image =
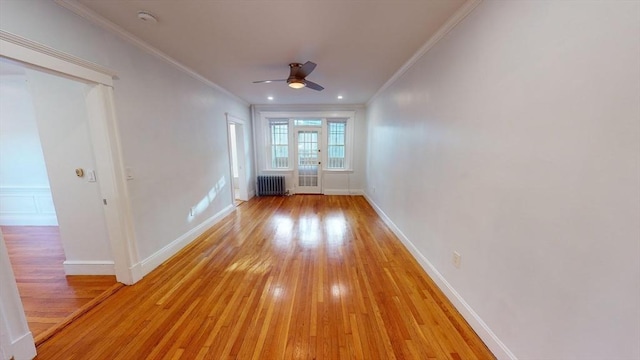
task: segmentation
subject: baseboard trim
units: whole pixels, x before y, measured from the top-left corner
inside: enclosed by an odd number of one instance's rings
[[[181,250],[193,241],[208,229],[214,225],[226,216],[235,210],[235,206],[230,204],[216,214],[195,227],[158,251],[140,262],[140,268],[143,277],[148,274]]]
[[[364,191],[360,189],[323,189],[323,194],[326,195],[364,195]]]
[[[54,215],[30,215],[26,216],[14,215],[2,215],[0,218],[0,225],[3,226],[58,226],[57,217]]]
[[[36,354],[36,349],[34,340],[33,336],[31,332],[28,332],[12,342],[10,351],[12,352],[9,355],[16,359],[31,359],[35,358]]]
[[[144,276],[144,274],[142,270],[142,266],[140,262],[139,262],[129,268],[129,272],[131,276],[131,283],[125,285],[132,285],[136,283],[141,280]]]
[[[114,261],[93,261],[71,260],[65,260],[63,264],[66,275],[115,275],[115,266]]]
[[[400,240],[450,301],[498,359],[503,359],[518,360],[515,356],[471,307],[454,288],[433,265],[416,247],[375,202],[365,193],[365,198],[385,223]]]

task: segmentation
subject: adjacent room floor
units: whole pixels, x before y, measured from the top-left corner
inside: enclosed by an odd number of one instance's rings
[[[65,256],[60,240],[58,227],[52,226],[15,226],[9,227],[3,226],[1,230],[7,247],[11,264],[15,275],[18,288],[25,311],[29,327],[37,343],[50,330],[63,322],[70,316],[91,301],[116,285],[115,276],[66,276],[63,267]]]
[[[298,195],[287,197],[253,197],[173,258],[134,285],[123,288],[38,347],[39,359],[349,359],[494,359],[492,354],[365,200],[359,196]]]

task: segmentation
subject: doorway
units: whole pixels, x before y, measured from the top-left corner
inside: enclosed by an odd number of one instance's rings
[[[321,128],[314,128],[306,127],[303,129],[297,129],[295,134],[296,148],[295,176],[297,184],[296,193],[317,194],[322,193],[321,174],[320,148]]]
[[[239,205],[243,202],[248,200],[248,189],[246,169],[247,169],[246,162],[245,135],[245,121],[227,114],[228,146],[229,150],[230,164],[231,191],[233,201],[235,206]]]
[[[0,159],[0,199],[2,205],[0,224],[28,324],[37,344],[45,340],[71,315],[116,284],[113,268],[113,260],[110,255],[110,245],[101,202],[102,198],[95,174],[96,169],[88,126],[85,98],[89,84],[40,71],[0,57],[0,90],[1,96],[0,121],[3,155]],[[79,176],[73,168],[83,169],[87,176]],[[87,248],[97,250],[93,259]]]
[[[115,272],[117,281],[126,284],[133,284],[142,278],[142,271],[139,265],[131,212],[124,171],[124,167],[116,123],[113,87],[113,80],[117,75],[114,71],[30,40],[16,35],[0,31],[0,59],[10,59],[30,69],[37,69],[47,74],[55,74],[59,77],[76,81],[86,85],[83,90],[83,102],[86,107],[88,128],[93,149],[90,155],[94,160],[103,209],[112,260],[109,264],[98,261],[90,261],[83,264],[68,264],[70,268],[86,265],[96,269],[106,269],[111,273]],[[8,322],[2,316],[3,327],[0,342],[1,351],[19,358],[32,358],[36,355],[33,334],[29,331],[22,304],[18,291],[15,277],[11,268],[5,241],[0,230],[0,257],[3,261],[0,266],[4,275],[2,297],[0,297],[0,314],[15,314],[14,321]],[[56,202],[56,210],[60,221],[59,205]],[[77,222],[82,223],[82,219],[78,217]]]

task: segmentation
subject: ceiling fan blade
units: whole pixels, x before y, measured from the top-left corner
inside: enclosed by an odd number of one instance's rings
[[[275,80],[265,80],[257,81],[253,81],[253,83],[266,83],[277,82],[281,82],[288,81],[285,79],[279,79]]]
[[[307,87],[314,90],[321,91],[325,88],[316,83],[312,82],[308,80],[305,80],[306,86]]]
[[[315,68],[318,65],[310,61],[308,61],[300,67],[298,69],[296,73],[296,76],[300,78],[304,78],[310,74]]]

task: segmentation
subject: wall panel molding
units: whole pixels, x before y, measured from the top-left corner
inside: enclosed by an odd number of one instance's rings
[[[43,186],[0,186],[0,225],[7,226],[56,226],[58,225],[54,206],[50,188]]]

